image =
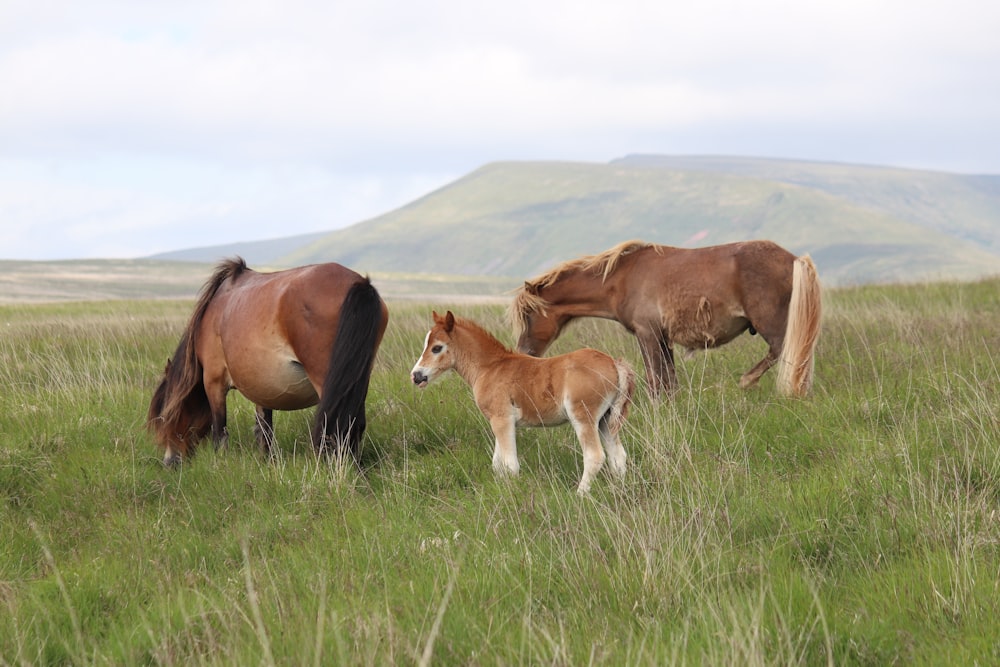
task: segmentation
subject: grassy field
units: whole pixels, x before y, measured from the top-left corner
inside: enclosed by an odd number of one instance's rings
[[[450,304],[396,301],[372,383],[362,472],[315,460],[308,442],[310,411],[276,414],[278,460],[265,462],[252,446],[252,405],[232,395],[230,449],[217,453],[208,445],[178,470],[167,470],[142,426],[149,396],[189,312],[191,301],[124,301],[0,306],[0,615],[0,665],[43,664],[391,664],[576,665],[997,664],[1000,649],[1000,282],[828,290],[814,395],[801,401],[778,398],[770,372],[753,391],[738,390],[737,378],[764,353],[761,340],[747,336],[724,348],[681,361],[682,392],[670,403],[638,398],[623,438],[631,459],[624,481],[599,475],[588,498],[574,494],[582,463],[576,440],[568,427],[520,432],[521,477],[510,481],[492,477],[490,431],[457,376],[420,391],[409,385],[408,372],[419,353],[431,311]],[[635,342],[612,323],[589,321],[572,326],[554,352],[588,344],[639,362]],[[500,305],[452,305],[511,342]]]

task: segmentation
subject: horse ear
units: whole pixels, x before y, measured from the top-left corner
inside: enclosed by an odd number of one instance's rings
[[[523,290],[527,293],[531,295],[538,296],[538,289],[536,285],[529,282],[525,281]]]
[[[445,330],[448,334],[454,329],[455,319],[453,313],[449,310],[446,314],[444,320]]]

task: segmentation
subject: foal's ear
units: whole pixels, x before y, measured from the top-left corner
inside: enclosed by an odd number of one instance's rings
[[[538,290],[537,285],[531,283],[527,281],[525,281],[523,289],[527,293],[534,296],[538,296]]]
[[[446,333],[450,333],[453,330],[455,322],[455,318],[452,312],[449,310],[446,314],[444,320],[444,326]]]

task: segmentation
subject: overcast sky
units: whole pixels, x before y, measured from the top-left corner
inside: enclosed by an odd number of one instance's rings
[[[162,251],[331,230],[390,211],[489,162],[501,160],[572,160],[604,162],[632,153],[749,155],[899,166],[968,173],[1000,173],[1000,3],[983,0],[697,0],[527,0],[333,0],[229,1],[0,0],[0,258],[40,259],[143,256]]]

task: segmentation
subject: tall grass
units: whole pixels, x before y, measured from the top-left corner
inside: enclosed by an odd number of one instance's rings
[[[192,305],[184,302],[130,302],[0,307],[0,618],[0,664],[844,664],[988,664],[1000,661],[1000,454],[1000,281],[829,291],[814,394],[802,401],[778,398],[769,373],[755,390],[740,391],[736,379],[763,354],[763,342],[751,337],[680,362],[681,392],[669,403],[638,396],[623,437],[630,459],[624,481],[600,474],[588,498],[574,494],[583,461],[570,428],[519,431],[520,478],[495,479],[490,468],[491,434],[462,381],[453,377],[419,392],[407,378],[437,304],[395,304],[373,379],[361,471],[316,460],[308,442],[310,411],[276,414],[278,456],[265,462],[252,444],[252,406],[234,394],[230,398],[232,441],[224,453],[205,446],[178,470],[166,470],[142,425],[147,401]],[[582,321],[571,326],[553,352],[590,344],[639,364],[635,342],[611,322]],[[502,307],[449,305],[511,342]]]

